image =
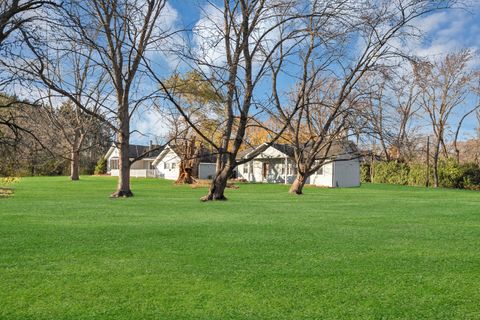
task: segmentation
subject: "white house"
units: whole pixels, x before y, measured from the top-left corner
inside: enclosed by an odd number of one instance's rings
[[[130,174],[133,177],[145,177],[162,178],[172,180],[176,180],[179,175],[179,167],[181,159],[175,147],[170,145],[160,148],[155,146],[129,145],[129,156],[130,160],[140,158],[131,165]],[[198,177],[201,179],[211,179],[215,173],[215,158],[205,150],[201,153],[198,171]],[[107,159],[107,174],[114,176],[118,176],[118,147],[112,146],[104,157]],[[158,149],[154,151],[148,151],[156,147]]]
[[[251,182],[282,183],[289,184],[293,182],[296,176],[296,169],[294,161],[294,150],[291,145],[283,144],[274,144],[267,147],[267,143],[243,152],[239,155],[239,159],[246,157],[254,151],[258,151],[259,148],[265,149],[257,156],[252,160],[244,164],[238,166],[237,171],[238,178]],[[332,145],[327,156],[323,155],[319,155],[320,158],[332,158],[314,174],[308,178],[307,184],[313,184],[318,186],[335,187],[355,187],[360,185],[360,163],[357,154],[356,146],[350,142],[345,143],[336,143]]]

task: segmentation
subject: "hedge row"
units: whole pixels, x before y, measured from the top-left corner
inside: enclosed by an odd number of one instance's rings
[[[409,164],[395,161],[389,162],[375,162],[373,169],[373,178],[371,175],[372,172],[370,164],[364,164],[361,168],[361,178],[362,182],[384,183],[417,186],[425,186],[427,178],[427,168],[425,164],[413,163]],[[453,159],[446,159],[439,162],[439,186],[448,188],[480,189],[480,167],[476,164],[472,163],[466,164],[460,164]],[[432,185],[434,180],[433,175],[433,168],[430,168],[430,184]]]

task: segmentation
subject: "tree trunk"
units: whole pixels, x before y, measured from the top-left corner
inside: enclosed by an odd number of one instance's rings
[[[185,166],[184,162],[182,161],[180,164],[179,172],[179,176],[175,183],[178,184],[192,184],[196,181],[195,180],[192,175],[192,168],[190,167]]]
[[[119,172],[117,190],[110,196],[115,198],[120,197],[129,197],[134,196],[130,188],[130,170],[129,147],[129,134],[127,130],[127,133],[123,132],[119,133],[119,146],[118,144],[119,152],[119,160],[118,164]]]
[[[210,186],[209,191],[207,195],[201,198],[202,202],[203,201],[228,200],[227,199],[224,194],[225,190],[227,186],[228,179],[231,174],[233,169],[229,167],[225,167],[217,173]]]
[[[440,143],[441,143],[439,139],[437,139],[435,146],[435,148],[433,157],[433,161],[434,181],[434,187],[437,188],[439,187],[439,178],[438,167],[440,148]]]
[[[78,181],[79,179],[79,165],[80,155],[78,150],[74,150],[71,152],[70,167],[70,179],[73,181]]]
[[[306,182],[307,177],[305,175],[298,173],[297,172],[297,176],[295,180],[292,184],[290,188],[289,193],[294,194],[300,195],[303,194],[303,188]]]
[[[199,162],[199,155],[200,147],[197,148],[195,141],[197,140],[193,136],[189,141],[187,140],[185,141],[183,149],[181,152],[181,159],[179,167],[179,176],[177,180],[176,179],[176,184],[192,184],[197,181],[193,178],[198,176],[197,174]]]
[[[389,151],[384,139],[382,138],[384,137],[380,137],[380,140],[383,152],[385,156],[385,158],[387,162],[391,161],[391,159]]]

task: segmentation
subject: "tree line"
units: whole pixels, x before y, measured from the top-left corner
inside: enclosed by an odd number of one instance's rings
[[[227,182],[237,167],[259,155],[264,149],[256,149],[239,159],[239,152],[262,141],[267,147],[280,140],[293,146],[297,176],[290,189],[291,193],[302,194],[307,178],[332,159],[326,156],[334,143],[355,138],[359,144],[379,145],[386,160],[416,157],[417,138],[425,134],[426,123],[433,134],[433,167],[435,172],[440,156],[450,156],[448,137],[454,120],[458,121],[453,140],[456,158],[460,157],[457,145],[463,122],[479,108],[472,96],[478,95],[478,73],[469,68],[475,54],[465,49],[431,61],[407,53],[403,45],[413,38],[421,36],[415,24],[419,19],[441,10],[449,10],[460,5],[457,1],[412,0],[382,1],[258,0],[225,0],[219,3],[205,2],[196,26],[182,26],[172,20],[172,6],[168,0],[67,0],[63,1],[7,0],[0,3],[0,92],[4,92],[0,104],[1,147],[6,148],[21,137],[69,162],[72,180],[78,179],[80,155],[104,141],[111,140],[119,149],[119,179],[113,197],[131,197],[129,147],[135,117],[154,112],[162,115],[163,124],[169,131],[155,148],[160,148],[170,141],[183,146],[189,156],[194,155],[194,144],[201,144],[216,154],[216,173],[203,200],[224,200]],[[181,168],[188,171],[191,165],[185,162]],[[175,64],[168,67],[166,61]]]

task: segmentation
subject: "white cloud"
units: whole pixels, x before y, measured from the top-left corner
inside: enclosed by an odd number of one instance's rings
[[[225,42],[222,38],[223,33],[223,13],[220,8],[216,7],[212,4],[208,4],[202,8],[202,12],[200,18],[193,29],[193,42],[195,54],[199,58],[205,60],[205,63],[215,65],[222,65],[226,63],[225,46]]]
[[[132,122],[132,128],[137,131],[132,134],[132,140],[139,142],[146,143],[150,140],[159,141],[163,141],[168,134],[170,130],[168,126],[168,122],[165,121],[164,116],[159,112],[153,109],[149,109],[147,110],[139,110],[136,115]]]
[[[179,24],[180,20],[180,15],[178,11],[167,2],[161,13],[157,22],[157,26],[154,33],[154,37],[157,36],[163,37],[168,36],[157,43],[157,45],[151,48],[147,54],[147,58],[153,61],[158,65],[167,65],[168,69],[172,70],[178,67],[182,63],[178,55],[173,52],[186,44],[186,42],[183,38],[181,33],[177,31],[181,29]]]
[[[452,9],[447,11],[437,12],[416,21],[416,26],[423,32],[423,36],[420,40],[412,41],[409,45],[410,52],[422,57],[437,59],[441,58],[445,55],[461,49],[470,49],[475,52],[480,49],[480,40],[478,19],[479,17],[478,13],[457,9]]]

